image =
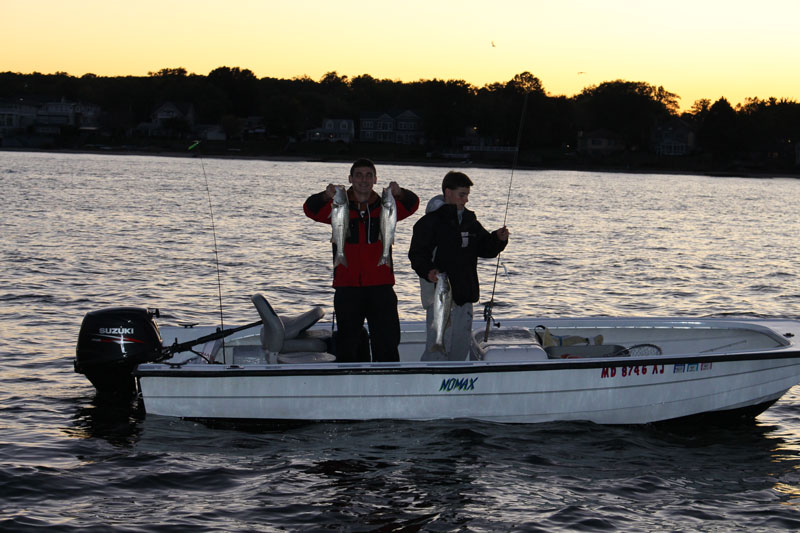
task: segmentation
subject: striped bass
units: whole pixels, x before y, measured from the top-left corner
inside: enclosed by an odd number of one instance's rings
[[[377,266],[386,264],[390,266],[391,247],[393,243],[394,239],[397,220],[397,210],[396,201],[389,187],[383,189],[381,202],[382,206],[380,218],[380,239],[382,242],[382,254]]]
[[[347,236],[349,224],[349,204],[346,191],[343,187],[337,187],[334,196],[331,209],[332,241],[335,246],[334,268],[341,264],[347,267],[347,262],[345,254],[345,241]]]
[[[445,352],[444,339],[444,332],[450,324],[450,314],[452,306],[452,290],[446,273],[438,273],[434,291],[433,316],[433,328],[436,334],[434,343],[430,350],[434,351]]]

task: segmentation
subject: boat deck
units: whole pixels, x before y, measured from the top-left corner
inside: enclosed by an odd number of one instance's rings
[[[492,361],[513,361],[579,358],[638,357],[727,354],[780,350],[796,348],[795,340],[800,333],[798,322],[778,319],[707,319],[647,318],[628,319],[584,318],[576,319],[563,318],[559,319],[505,319],[501,328],[492,328],[488,344],[483,342],[484,328],[474,329],[476,342],[471,358]],[[259,325],[237,333],[226,339],[208,342],[195,348],[203,357],[190,352],[177,353],[171,361],[204,363],[208,361],[230,365],[267,365],[267,356],[261,344]],[[425,347],[424,323],[402,323],[400,351],[401,362],[418,363]],[[214,327],[184,327],[166,326],[161,328],[165,345],[201,337],[214,331]],[[537,337],[532,333],[544,325],[550,335],[542,350]],[[331,331],[330,324],[316,324],[313,329],[318,335]]]

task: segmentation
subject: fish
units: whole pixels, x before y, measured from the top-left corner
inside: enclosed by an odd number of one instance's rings
[[[435,341],[431,349],[433,351],[445,352],[444,341],[444,332],[450,324],[450,314],[453,302],[451,286],[446,273],[438,273],[434,291],[433,316],[433,328],[435,332]]]
[[[380,239],[382,242],[382,254],[377,266],[390,264],[391,249],[394,239],[397,220],[397,208],[395,199],[390,188],[384,188],[382,194],[381,202],[382,206],[380,218]]]
[[[349,204],[346,191],[343,187],[337,187],[335,192],[331,209],[331,214],[332,236],[331,241],[335,246],[334,269],[339,265],[347,266],[347,260],[345,254],[345,242],[347,235],[349,224]]]

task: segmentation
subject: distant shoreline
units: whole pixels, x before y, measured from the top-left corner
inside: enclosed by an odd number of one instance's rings
[[[522,164],[516,166],[513,170],[538,171],[562,171],[637,174],[691,175],[715,177],[733,177],[769,179],[776,178],[800,178],[800,167],[794,172],[757,171],[740,169],[734,170],[715,170],[660,168],[629,168],[600,165],[583,164],[579,165],[528,165]],[[0,146],[0,152],[20,152],[63,154],[109,155],[142,156],[180,158],[196,158],[193,152],[165,151],[154,151],[119,149],[98,150],[82,149],[53,149],[6,147]],[[328,155],[303,154],[299,155],[277,155],[269,154],[247,155],[232,153],[212,153],[201,155],[206,159],[254,160],[288,162],[349,163],[355,157],[332,157]],[[498,162],[483,162],[441,159],[384,159],[379,156],[372,159],[379,165],[403,165],[448,168],[484,168],[512,170],[512,165]]]

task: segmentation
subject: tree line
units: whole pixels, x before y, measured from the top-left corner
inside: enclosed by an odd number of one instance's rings
[[[784,98],[751,98],[733,107],[724,97],[714,102],[704,98],[695,102],[687,112],[679,112],[679,95],[644,82],[616,80],[590,86],[571,97],[549,95],[540,79],[527,71],[516,75],[510,80],[477,87],[462,80],[424,80],[405,82],[374,78],[367,74],[350,78],[331,71],[317,81],[305,76],[291,79],[259,78],[249,69],[222,66],[205,75],[188,73],[184,68],[167,68],[141,76],[103,77],[92,74],[76,77],[66,73],[40,74],[0,73],[0,99],[62,99],[98,105],[103,111],[103,128],[114,138],[123,138],[139,123],[148,121],[153,110],[164,101],[185,102],[194,105],[198,124],[231,124],[244,117],[257,117],[270,137],[287,139],[321,125],[323,118],[352,118],[357,123],[360,112],[412,109],[423,118],[428,149],[452,147],[470,130],[495,145],[515,146],[519,139],[520,153],[539,154],[545,159],[561,157],[573,150],[582,131],[608,130],[623,140],[626,154],[650,154],[654,127],[679,118],[691,127],[696,136],[695,156],[699,155],[719,167],[733,160],[776,160],[789,169],[795,168],[795,145],[800,139],[800,103]]]

